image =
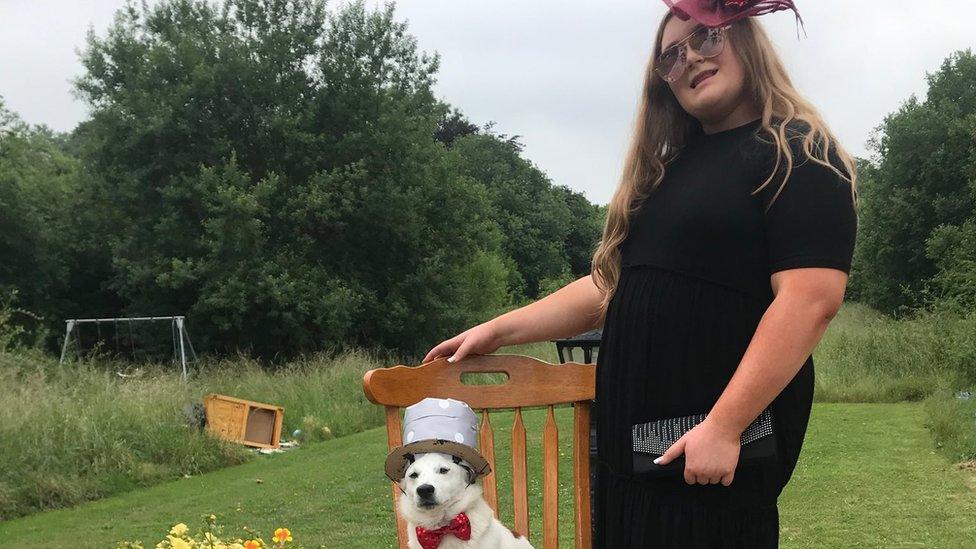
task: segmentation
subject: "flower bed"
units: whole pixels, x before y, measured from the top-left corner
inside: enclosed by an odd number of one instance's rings
[[[184,523],[175,524],[164,538],[155,545],[155,549],[263,549],[288,547],[300,548],[301,544],[293,544],[293,536],[288,528],[280,527],[276,529],[271,537],[271,544],[267,543],[260,533],[247,527],[241,528],[248,536],[229,539],[223,538],[224,527],[217,523],[217,518],[214,514],[203,515],[203,524],[194,536],[190,536],[189,527]],[[117,545],[117,549],[146,549],[142,541],[120,541]]]

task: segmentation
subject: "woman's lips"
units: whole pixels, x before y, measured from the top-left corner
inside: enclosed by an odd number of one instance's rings
[[[693,89],[712,76],[717,73],[717,69],[713,69],[699,73],[691,83],[691,86]]]

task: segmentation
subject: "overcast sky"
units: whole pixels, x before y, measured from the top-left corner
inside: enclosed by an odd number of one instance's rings
[[[521,135],[525,155],[555,182],[582,192],[593,202],[606,204],[617,184],[641,85],[641,74],[651,50],[655,30],[666,9],[660,0],[401,0],[395,14],[418,40],[420,49],[442,56],[435,92],[479,125],[493,119],[496,132]],[[792,11],[779,12],[761,17],[798,89],[815,104],[844,145],[856,156],[870,156],[865,143],[885,115],[896,110],[912,93],[924,99],[926,72],[934,72],[953,51],[976,46],[971,22],[976,20],[976,2],[885,0],[796,0],[808,36],[798,38]],[[102,35],[124,0],[0,0],[0,97],[27,122],[67,132],[87,116],[86,106],[71,94],[70,79],[82,72],[77,53],[90,26]]]

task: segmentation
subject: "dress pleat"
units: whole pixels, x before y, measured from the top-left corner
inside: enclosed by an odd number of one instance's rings
[[[609,548],[755,548],[776,547],[778,538],[778,471],[758,466],[738,467],[731,485],[688,485],[682,476],[648,479],[632,473],[630,425],[654,419],[705,412],[725,387],[745,349],[741,342],[749,324],[754,325],[764,308],[753,297],[721,285],[655,266],[624,267],[607,314],[598,362],[596,419],[598,432],[597,537],[594,546]],[[713,309],[715,301],[726,303],[725,307]],[[683,345],[690,340],[698,344]]]

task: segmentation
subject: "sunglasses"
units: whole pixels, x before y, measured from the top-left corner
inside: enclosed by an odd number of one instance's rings
[[[668,82],[673,82],[680,78],[687,67],[687,48],[691,48],[704,58],[712,58],[722,53],[725,42],[725,31],[731,27],[730,25],[719,27],[700,27],[687,36],[668,47],[659,56],[654,70],[661,78]]]

